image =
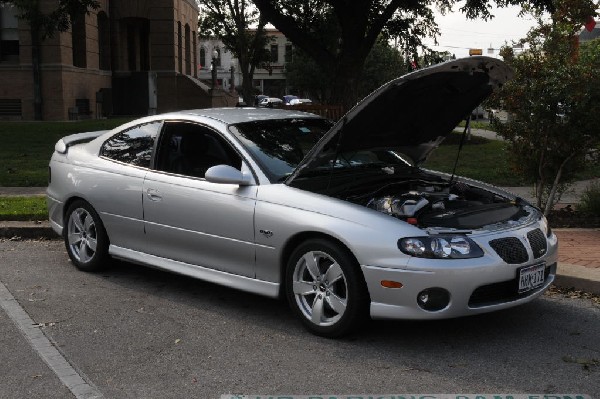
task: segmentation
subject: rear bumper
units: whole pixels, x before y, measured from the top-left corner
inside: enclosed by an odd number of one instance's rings
[[[59,235],[62,235],[63,225],[64,203],[49,195],[47,195],[47,204],[49,215],[49,220],[51,228]]]

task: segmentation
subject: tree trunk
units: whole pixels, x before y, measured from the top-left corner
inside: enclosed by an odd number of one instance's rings
[[[552,185],[544,210],[544,214],[546,217],[553,208],[554,204],[554,198],[562,175],[562,171],[565,165],[572,159],[575,154],[571,154],[562,162],[558,170]]]
[[[247,69],[242,68],[242,80],[243,78],[242,86],[242,95],[245,102],[247,106],[254,106],[254,102],[253,81],[252,83],[253,77]]]
[[[332,86],[332,93],[330,93],[329,103],[335,105],[342,105],[346,111],[350,110],[360,99],[358,95],[359,80],[361,75],[361,71],[365,60],[357,54],[353,57],[340,57],[338,64],[337,69],[333,71],[328,71],[330,76],[335,76]]]
[[[39,30],[33,27],[31,29],[32,60],[34,101],[34,120],[42,120],[43,118],[42,84],[41,71],[41,62],[40,45],[41,43]]]

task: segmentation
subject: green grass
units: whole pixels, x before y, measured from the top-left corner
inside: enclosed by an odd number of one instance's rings
[[[482,138],[473,136],[470,141],[466,141],[460,155],[456,171],[457,175],[468,177],[501,186],[517,186],[525,184],[511,169],[506,152],[507,144],[501,141]],[[460,138],[460,134],[455,133],[449,136],[445,142],[429,156],[423,167],[448,173],[452,173],[452,169],[457,155]]]
[[[495,128],[487,121],[483,121],[471,120],[470,123],[471,128],[487,130],[491,131],[495,131]],[[465,121],[461,121],[458,126],[464,128],[465,126]]]
[[[48,219],[48,213],[45,197],[0,197],[0,220],[20,221],[37,220],[44,220]]]
[[[465,142],[459,158],[456,174],[499,186],[527,186],[532,184],[523,180],[513,169],[510,162],[508,143],[497,140],[490,140],[482,137],[472,136],[471,140]],[[452,173],[453,167],[460,142],[461,134],[455,132],[447,137],[439,148],[433,151],[428,160],[424,163],[423,167],[448,173]],[[590,163],[585,170],[576,174],[575,180],[586,180],[600,176],[600,163]]]
[[[0,186],[10,187],[37,186],[47,186],[47,169],[50,158],[53,152],[55,143],[62,137],[71,134],[90,131],[111,129],[132,119],[108,119],[106,120],[93,120],[66,122],[0,122],[0,172]]]

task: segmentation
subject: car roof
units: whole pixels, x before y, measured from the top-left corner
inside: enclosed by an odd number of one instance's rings
[[[276,119],[311,118],[321,118],[320,116],[309,113],[291,110],[265,108],[243,107],[213,108],[190,110],[174,112],[161,115],[164,118],[180,118],[192,116],[210,118],[221,122],[225,124],[235,124],[245,122]]]

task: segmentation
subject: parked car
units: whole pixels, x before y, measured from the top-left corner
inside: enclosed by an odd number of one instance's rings
[[[308,99],[305,99],[298,98],[290,100],[289,105],[310,104],[312,103],[312,100]]]
[[[57,142],[50,164],[48,205],[51,227],[63,237],[72,264],[84,271],[97,271],[107,266],[111,257],[144,264],[269,297],[285,296],[297,318],[314,334],[337,337],[360,325],[366,318],[441,319],[489,312],[526,303],[541,295],[556,278],[557,240],[541,211],[524,200],[485,183],[420,168],[423,161],[470,111],[511,75],[502,61],[485,57],[471,57],[429,67],[389,82],[358,104],[337,124],[315,115],[291,110],[244,108],[201,109],[145,117],[110,131],[69,135]],[[433,118],[430,109],[439,110]]]
[[[271,97],[267,97],[259,101],[258,106],[261,107],[266,107],[270,108],[277,107],[283,105],[283,100],[279,98]]]
[[[266,98],[268,98],[268,96],[264,95],[256,95],[255,98],[254,106],[258,106],[261,101]]]
[[[294,95],[284,95],[282,98],[285,105],[290,105],[292,100],[294,100],[298,99],[298,97]]]

